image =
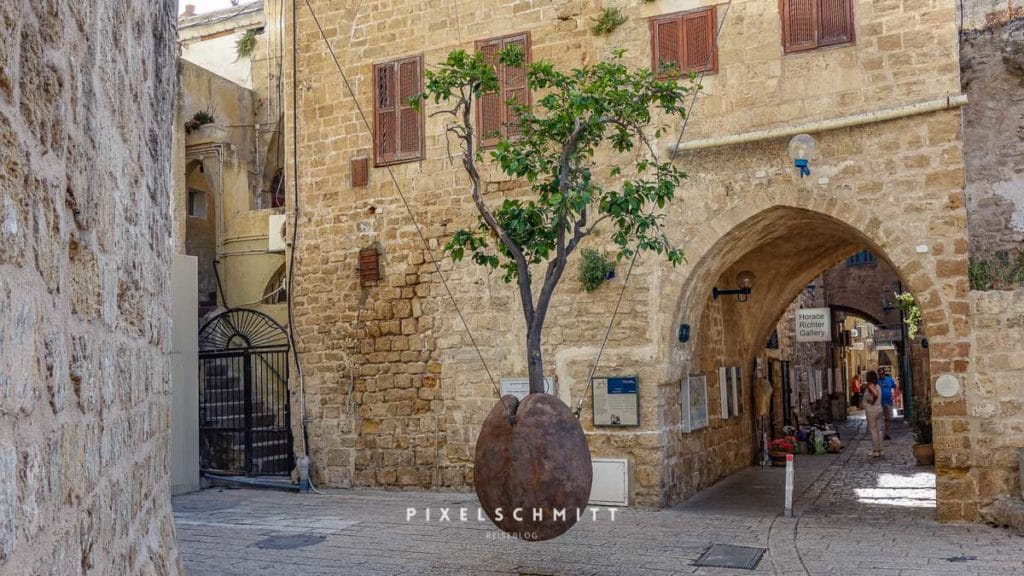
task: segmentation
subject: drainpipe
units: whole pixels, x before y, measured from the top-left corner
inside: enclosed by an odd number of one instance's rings
[[[821,132],[881,122],[938,111],[958,108],[968,104],[967,94],[957,94],[936,99],[870,112],[862,113],[792,126],[747,132],[725,136],[694,140],[681,143],[677,148],[674,144],[668,147],[668,151],[684,151],[728,146],[765,140],[787,138],[800,134]]]

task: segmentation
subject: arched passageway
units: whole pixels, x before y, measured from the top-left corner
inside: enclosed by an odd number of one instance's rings
[[[873,218],[858,222],[856,208],[834,200],[818,209],[778,205],[759,210],[754,206],[740,206],[709,223],[709,229],[724,230],[700,255],[687,275],[677,310],[679,323],[690,325],[691,342],[681,347],[679,375],[700,374],[706,376],[709,420],[708,429],[693,433],[670,434],[666,442],[665,501],[676,501],[755,461],[763,428],[758,420],[755,387],[759,375],[779,383],[780,369],[766,352],[766,341],[785,340],[784,328],[792,328],[796,308],[822,307],[830,309],[833,335],[819,348],[825,368],[819,379],[819,400],[822,386],[828,391],[847,393],[835,348],[840,333],[839,312],[854,312],[887,329],[893,317],[880,297],[893,288],[914,293],[923,314],[922,332],[936,328],[939,341],[951,339],[945,293],[936,289],[933,272],[928,269],[931,256],[915,250],[893,225]],[[877,257],[878,263],[891,271],[891,279],[879,286],[867,286],[862,296],[853,288],[831,303],[823,291],[823,272],[866,250]],[[715,290],[737,290],[751,275],[755,280],[749,294],[715,294]],[[735,391],[739,398],[734,402],[730,396],[734,374],[739,381]],[[672,424],[670,411],[665,412],[666,424]],[[938,369],[949,370],[944,357]],[[898,311],[894,328],[899,328],[901,320]],[[777,392],[775,402],[784,401]]]

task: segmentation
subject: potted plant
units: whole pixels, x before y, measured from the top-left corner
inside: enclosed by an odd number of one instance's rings
[[[792,436],[785,437],[773,440],[769,444],[769,455],[772,459],[772,466],[785,466],[788,454],[792,454],[795,452],[796,438]]]
[[[909,421],[913,431],[914,442],[913,453],[919,465],[932,465],[934,461],[934,451],[932,443],[932,426],[930,408],[930,401],[926,400],[915,399],[913,403],[913,411]]]

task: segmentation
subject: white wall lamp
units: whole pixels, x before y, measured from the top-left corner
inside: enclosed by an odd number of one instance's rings
[[[809,161],[817,159],[817,144],[815,139],[811,136],[807,134],[799,134],[791,139],[788,150],[790,157],[794,160],[794,165],[799,171],[801,178],[810,175]]]
[[[751,292],[756,280],[755,274],[748,270],[740,272],[737,276],[737,280],[741,288],[736,289],[721,290],[716,287],[713,288],[713,298],[716,299],[720,296],[727,295],[735,295],[738,302],[746,302]]]

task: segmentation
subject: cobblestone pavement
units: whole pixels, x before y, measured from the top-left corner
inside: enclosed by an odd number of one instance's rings
[[[934,476],[931,469],[914,466],[908,430],[899,424],[883,460],[870,459],[870,445],[861,428],[846,433],[851,445],[839,456],[798,456],[795,516],[789,519],[781,514],[783,470],[752,467],[728,478],[677,507],[662,510],[621,508],[612,522],[608,510],[600,510],[597,522],[585,520],[555,541],[531,544],[504,538],[489,523],[476,521],[476,500],[471,494],[350,490],[311,495],[249,490],[211,489],[174,499],[177,535],[187,572],[193,576],[328,575],[664,575],[689,574],[896,575],[907,576],[1024,574],[1024,540],[1004,530],[977,525],[937,523],[934,519]],[[696,567],[693,562],[713,543],[769,548],[755,571]],[[440,508],[449,508],[450,522],[438,522]],[[467,522],[457,521],[458,509],[467,508]],[[418,516],[406,522],[407,508],[417,508]],[[427,507],[433,509],[430,523],[423,518]],[[309,544],[298,548],[280,548],[296,544]]]

